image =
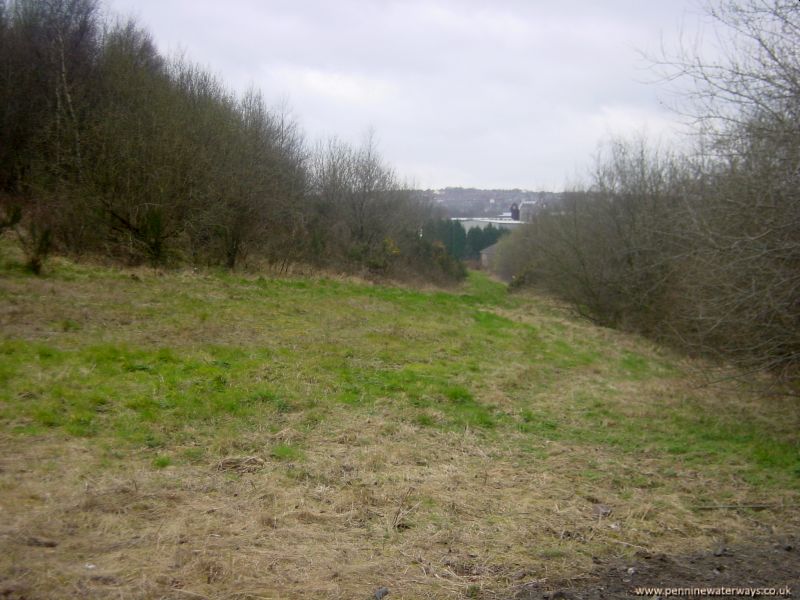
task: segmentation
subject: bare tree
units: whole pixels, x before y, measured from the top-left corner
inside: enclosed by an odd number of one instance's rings
[[[795,380],[800,359],[800,3],[792,0],[727,0],[712,4],[707,8],[721,30],[722,57],[711,62],[696,54],[663,62],[674,79],[689,79],[693,86],[689,107],[702,125],[703,140],[698,159],[706,165],[699,188],[703,201],[686,203],[696,244],[696,274],[684,285],[696,304],[681,315],[687,324],[680,328],[691,343],[733,359],[746,367],[772,370]]]
[[[582,313],[603,323],[636,329],[696,351],[718,355],[749,369],[766,370],[779,374],[784,381],[797,383],[800,360],[800,3],[793,0],[720,0],[709,5],[723,50],[713,61],[690,49],[660,63],[670,79],[692,83],[685,108],[695,119],[699,135],[695,152],[683,157],[663,156],[644,143],[612,143],[609,152],[599,160],[588,189],[568,194],[563,205],[540,215],[528,231],[516,234],[505,243],[500,256],[521,275],[571,300]],[[530,260],[520,260],[527,251]]]

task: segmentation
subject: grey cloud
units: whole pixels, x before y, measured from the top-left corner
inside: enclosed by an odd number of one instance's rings
[[[481,2],[468,0],[410,1],[265,1],[111,0],[114,10],[134,13],[152,32],[163,51],[184,48],[189,58],[208,66],[238,90],[252,84],[262,88],[268,98],[287,98],[310,138],[333,134],[357,142],[369,126],[376,127],[385,158],[421,186],[457,185],[558,188],[588,161],[601,138],[614,128],[626,131],[647,125],[653,134],[668,131],[672,117],[659,105],[656,88],[640,83],[647,76],[637,49],[656,51],[662,34],[672,40],[691,5],[683,1],[657,2],[630,0],[540,2],[530,1]]]

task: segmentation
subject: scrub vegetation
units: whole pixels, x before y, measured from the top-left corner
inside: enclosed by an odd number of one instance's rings
[[[707,152],[681,159],[624,143],[613,145],[589,189],[574,191],[510,235],[456,227],[405,185],[379,156],[372,136],[357,148],[333,139],[309,145],[286,111],[268,108],[257,90],[238,95],[189,61],[165,59],[137,23],[104,18],[95,0],[0,0],[0,597],[19,599],[102,598],[380,598],[386,587],[393,598],[530,598],[549,586],[585,578],[597,564],[714,549],[800,531],[800,418],[796,396],[764,393],[776,382],[791,392],[798,388],[798,175],[797,2],[720,2],[716,17],[750,40],[744,62],[715,65],[677,60],[670,67],[698,82]],[[498,256],[516,291],[460,262],[499,240]]]
[[[787,0],[725,0],[709,4],[709,21],[714,23],[719,52],[710,59],[692,49],[658,62],[665,78],[690,83],[691,93],[681,96],[682,112],[692,116],[693,138],[688,150],[674,152],[644,138],[614,141],[605,147],[586,186],[566,192],[562,202],[537,213],[532,223],[504,239],[498,251],[498,269],[519,285],[539,288],[571,302],[578,312],[600,324],[635,331],[691,353],[737,362],[743,373],[767,371],[783,380],[785,392],[800,396],[800,77],[800,3]]]
[[[306,140],[285,107],[269,107],[257,89],[235,94],[218,78],[184,58],[169,59],[158,52],[150,34],[133,21],[104,17],[99,0],[2,0],[0,8],[0,229],[14,228],[30,271],[40,273],[50,253],[100,257],[121,264],[220,266],[229,269],[263,266],[287,272],[298,264],[383,278],[445,283],[463,280],[465,269],[436,242],[420,235],[423,226],[434,224],[441,215],[405,185],[381,157],[371,133],[358,148],[334,138],[313,143]]]

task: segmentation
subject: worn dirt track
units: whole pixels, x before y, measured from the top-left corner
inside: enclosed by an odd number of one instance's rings
[[[593,573],[570,581],[525,584],[515,596],[515,600],[555,600],[559,599],[586,600],[633,598],[637,596],[635,588],[776,588],[777,597],[797,597],[800,592],[800,549],[798,536],[776,536],[760,539],[748,544],[727,547],[721,546],[710,551],[688,553],[682,556],[654,555],[640,551],[632,561],[597,561],[597,567]],[[660,594],[651,592],[640,597],[668,596],[665,591]],[[792,596],[781,594],[781,588],[790,588]],[[747,597],[747,593],[725,595],[729,597]]]

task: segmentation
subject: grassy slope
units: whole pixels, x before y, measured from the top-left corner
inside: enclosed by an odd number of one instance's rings
[[[385,584],[396,598],[495,597],[529,581],[579,575],[592,567],[592,556],[624,555],[643,549],[668,552],[709,545],[770,528],[798,528],[797,510],[696,510],[699,505],[748,503],[796,505],[800,499],[797,404],[729,389],[697,387],[691,365],[643,340],[578,322],[539,297],[507,296],[504,287],[476,274],[457,292],[417,291],[330,279],[264,279],[224,275],[131,273],[58,261],[39,279],[6,265],[0,276],[0,515],[0,575],[33,597],[62,597],[66,588],[89,597],[301,597],[358,598]],[[599,517],[592,508],[597,501],[614,508],[611,516]],[[219,462],[230,457],[256,457],[247,464]]]

